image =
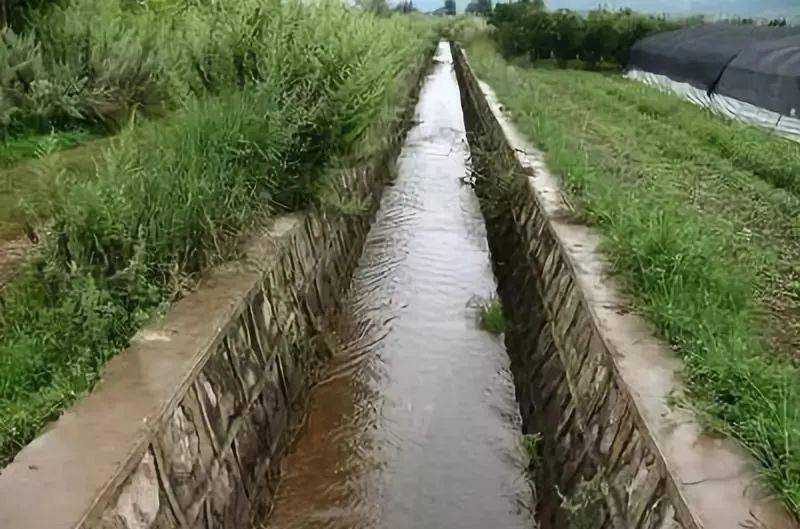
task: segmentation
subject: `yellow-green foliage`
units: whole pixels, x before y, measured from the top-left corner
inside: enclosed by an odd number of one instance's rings
[[[80,125],[117,127],[134,110],[153,112],[178,108],[186,98],[220,93],[274,76],[280,67],[286,69],[286,80],[308,77],[305,87],[316,87],[313,80],[332,73],[323,69],[327,60],[353,60],[353,53],[364,51],[368,58],[385,51],[383,41],[377,41],[375,50],[359,46],[361,34],[352,34],[352,42],[341,42],[337,24],[353,14],[342,7],[337,14],[330,7],[309,5],[292,7],[279,0],[255,0],[211,2],[198,2],[191,0],[163,0],[144,2],[121,0],[72,0],[35,14],[32,26],[21,36],[8,29],[0,29],[0,133],[9,134],[23,129],[49,132],[50,128]],[[287,9],[303,10],[310,14],[317,6],[325,10],[324,20],[315,28],[306,28],[287,13]],[[408,25],[409,21],[393,18],[391,26]],[[299,39],[292,43],[285,38],[297,30]],[[309,54],[308,60],[297,60],[297,54]],[[393,41],[402,50],[408,44]],[[309,90],[303,97],[316,97]],[[335,47],[328,41],[333,35]],[[355,31],[372,31],[354,27]]]

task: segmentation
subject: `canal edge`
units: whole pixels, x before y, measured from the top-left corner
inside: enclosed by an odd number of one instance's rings
[[[536,389],[547,391],[549,402],[520,402],[521,407],[540,408],[533,413],[545,414],[559,397],[569,415],[556,425],[557,433],[550,442],[554,457],[575,468],[569,479],[551,477],[561,499],[565,490],[599,479],[604,488],[604,513],[592,527],[638,528],[680,527],[686,529],[730,529],[736,527],[790,528],[799,527],[783,506],[761,486],[754,461],[735,440],[715,438],[704,432],[691,411],[669,406],[673,396],[686,390],[678,375],[682,362],[640,317],[625,310],[626,300],[608,272],[607,263],[598,248],[599,238],[594,230],[573,221],[556,177],[547,170],[542,153],[532,147],[512,123],[490,86],[476,78],[464,49],[453,43],[453,52],[469,131],[487,138],[493,149],[501,150],[506,169],[514,173],[517,195],[509,210],[517,241],[529,246],[518,253],[527,257],[526,270],[514,270],[515,277],[532,282],[552,328],[555,357],[541,361],[560,364],[556,371],[562,378]],[[642,439],[642,447],[617,449],[618,437]],[[546,513],[558,522],[541,519],[542,526],[565,521],[556,513]],[[543,352],[538,344],[525,344],[535,355]],[[611,392],[619,404],[605,409]],[[621,464],[625,451],[637,460]],[[519,396],[530,398],[517,379]],[[511,355],[527,352],[508,350]],[[633,421],[625,431],[625,420]]]

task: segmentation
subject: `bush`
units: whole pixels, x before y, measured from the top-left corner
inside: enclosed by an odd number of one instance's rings
[[[19,35],[8,29],[0,30],[0,131],[5,135],[48,131],[73,127],[118,129],[135,112],[156,116],[180,108],[188,98],[217,95],[263,81],[279,71],[285,72],[284,78],[300,80],[294,89],[297,97],[320,103],[319,111],[324,113],[327,102],[323,93],[329,83],[347,72],[321,70],[327,65],[356,57],[336,55],[350,47],[333,48],[299,41],[277,42],[281,34],[307,30],[294,19],[289,18],[279,0],[249,0],[242,2],[196,2],[184,0],[133,2],[126,0],[73,0],[32,14],[34,20],[27,34]],[[333,18],[313,29],[318,43],[324,42],[336,28],[335,24],[350,15],[344,11],[327,13]],[[286,46],[285,55],[277,58],[272,51],[277,46]],[[308,54],[308,60],[295,60],[299,53]]]
[[[17,73],[0,77],[0,99],[3,103],[1,124],[4,135],[20,132],[42,132],[74,126],[118,126],[136,109],[152,110],[170,102],[174,107],[187,92],[174,85],[172,72],[179,70],[175,43],[168,40],[166,22],[144,7],[123,7],[128,4],[120,0],[75,0],[67,5],[52,5],[46,12],[34,13],[35,24],[26,34],[18,35],[8,27],[0,31],[0,69]]]
[[[32,14],[40,10],[47,9],[55,5],[63,4],[65,0],[0,0],[0,29],[9,27],[16,31],[22,31],[28,26]]]

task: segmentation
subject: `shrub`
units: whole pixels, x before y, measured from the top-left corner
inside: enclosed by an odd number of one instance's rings
[[[181,94],[181,90],[174,90],[169,72],[175,70],[177,57],[172,56],[173,45],[169,47],[163,22],[159,23],[155,15],[142,8],[124,9],[121,0],[76,0],[64,6],[56,5],[46,11],[33,15],[36,20],[33,28],[21,37],[6,27],[0,40],[0,69],[14,74],[0,77],[0,98],[3,102],[2,125],[5,134],[22,131],[46,132],[53,128],[63,128],[77,125],[116,126],[127,118],[133,110],[139,108],[152,109]]]

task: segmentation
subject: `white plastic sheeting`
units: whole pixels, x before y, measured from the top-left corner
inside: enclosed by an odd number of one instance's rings
[[[764,128],[789,139],[800,142],[800,119],[783,115],[733,98],[713,93],[709,95],[705,90],[698,89],[690,84],[675,81],[666,76],[643,71],[638,69],[630,69],[625,74],[626,78],[642,82],[666,92],[677,94],[694,103],[730,118],[752,125]]]

